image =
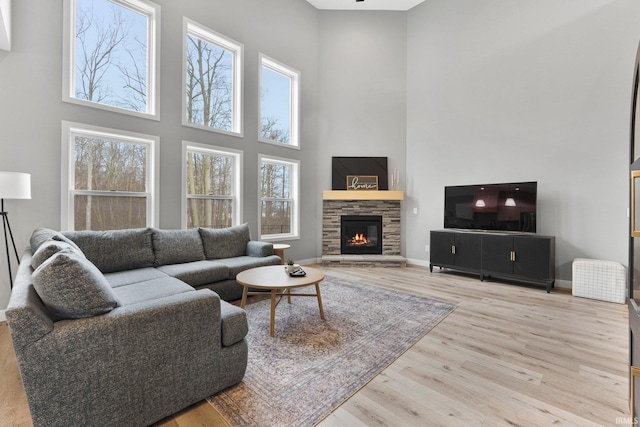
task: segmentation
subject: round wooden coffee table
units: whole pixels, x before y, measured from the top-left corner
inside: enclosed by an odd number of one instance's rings
[[[324,320],[324,315],[319,285],[319,282],[324,279],[324,273],[317,269],[309,267],[301,267],[306,271],[306,276],[292,277],[287,273],[286,268],[280,265],[253,268],[239,273],[236,277],[236,281],[243,286],[243,291],[241,303],[241,308],[245,307],[247,295],[265,295],[265,292],[250,292],[249,288],[270,290],[271,305],[270,314],[270,336],[274,337],[275,329],[275,308],[285,294],[289,303],[291,303],[291,296],[317,297],[319,310],[320,314],[320,318]],[[315,285],[316,294],[311,294],[291,293],[291,289],[301,287],[310,286]],[[276,296],[280,297],[276,303]]]

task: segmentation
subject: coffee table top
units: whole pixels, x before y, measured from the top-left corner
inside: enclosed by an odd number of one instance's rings
[[[254,288],[259,288],[272,289],[301,287],[316,284],[324,279],[324,273],[320,270],[310,267],[302,266],[303,270],[307,273],[305,276],[295,277],[290,277],[286,270],[286,266],[278,265],[273,265],[254,268],[240,272],[236,277],[236,281],[240,284]]]

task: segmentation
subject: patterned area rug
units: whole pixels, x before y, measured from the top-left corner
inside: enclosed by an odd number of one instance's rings
[[[456,307],[452,304],[356,283],[327,276],[320,285],[325,315],[325,321],[320,320],[316,297],[293,297],[290,305],[284,297],[276,309],[275,337],[269,337],[269,299],[249,300],[246,307],[250,330],[248,335],[249,357],[246,375],[241,383],[209,398],[209,402],[232,426],[311,426],[320,421],[385,368],[448,315]],[[313,286],[295,290],[301,293],[313,293]]]

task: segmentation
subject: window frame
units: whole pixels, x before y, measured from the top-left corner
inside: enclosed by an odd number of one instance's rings
[[[237,137],[244,137],[243,128],[244,124],[243,115],[244,111],[243,90],[244,45],[241,43],[211,29],[183,16],[183,32],[182,85],[182,125],[195,128]],[[188,41],[189,34],[221,48],[233,52],[232,91],[232,112],[233,116],[232,121],[231,131],[215,128],[209,126],[188,122],[187,117],[186,89],[187,69]]]
[[[82,99],[75,98],[75,66],[76,32],[75,28],[76,20],[76,0],[64,0],[63,11],[63,46],[62,101],[70,103],[104,110],[160,121],[160,63],[161,6],[147,0],[108,0],[114,3],[149,17],[147,41],[147,112],[142,112]]]
[[[146,227],[156,227],[159,222],[159,198],[158,194],[159,184],[159,161],[157,153],[160,140],[158,136],[149,135],[73,122],[62,121],[62,168],[61,191],[61,230],[75,230],[75,195],[147,197],[146,207],[147,211],[146,220]],[[97,138],[114,139],[119,141],[145,145],[147,149],[146,182],[147,192],[102,191],[94,190],[75,190],[75,136],[85,136]]]
[[[181,193],[181,224],[183,229],[187,229],[187,206],[189,198],[204,199],[229,199],[229,197],[223,196],[204,196],[190,197],[187,193],[187,172],[186,168],[188,151],[195,152],[207,155],[215,155],[230,156],[234,158],[234,166],[232,192],[233,205],[232,212],[232,226],[241,225],[243,216],[242,215],[243,205],[242,200],[243,178],[243,151],[200,143],[182,140],[182,177],[181,182],[182,186]]]
[[[258,121],[258,141],[261,142],[294,149],[300,149],[300,88],[301,72],[295,69],[262,53],[259,53],[259,75],[258,82],[259,86]],[[262,73],[263,67],[280,74],[290,79],[290,98],[289,102],[290,136],[290,143],[286,144],[272,140],[267,139],[262,137]]]
[[[271,241],[294,240],[300,239],[300,161],[298,160],[262,154],[258,154],[258,228],[259,240]],[[262,180],[261,167],[263,163],[268,163],[287,166],[291,166],[291,178],[290,199],[267,199],[270,200],[291,200],[292,207],[291,212],[290,233],[272,234],[262,234],[262,203],[265,199],[261,196]]]

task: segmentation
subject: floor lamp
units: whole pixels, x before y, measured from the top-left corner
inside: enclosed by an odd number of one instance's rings
[[[19,264],[19,259],[17,250],[8,217],[8,212],[5,211],[4,204],[4,199],[31,199],[31,175],[26,173],[12,172],[0,172],[0,205],[1,209],[0,216],[2,216],[5,245],[7,260],[11,290],[13,285],[10,256],[9,243],[10,238],[16,259]]]

